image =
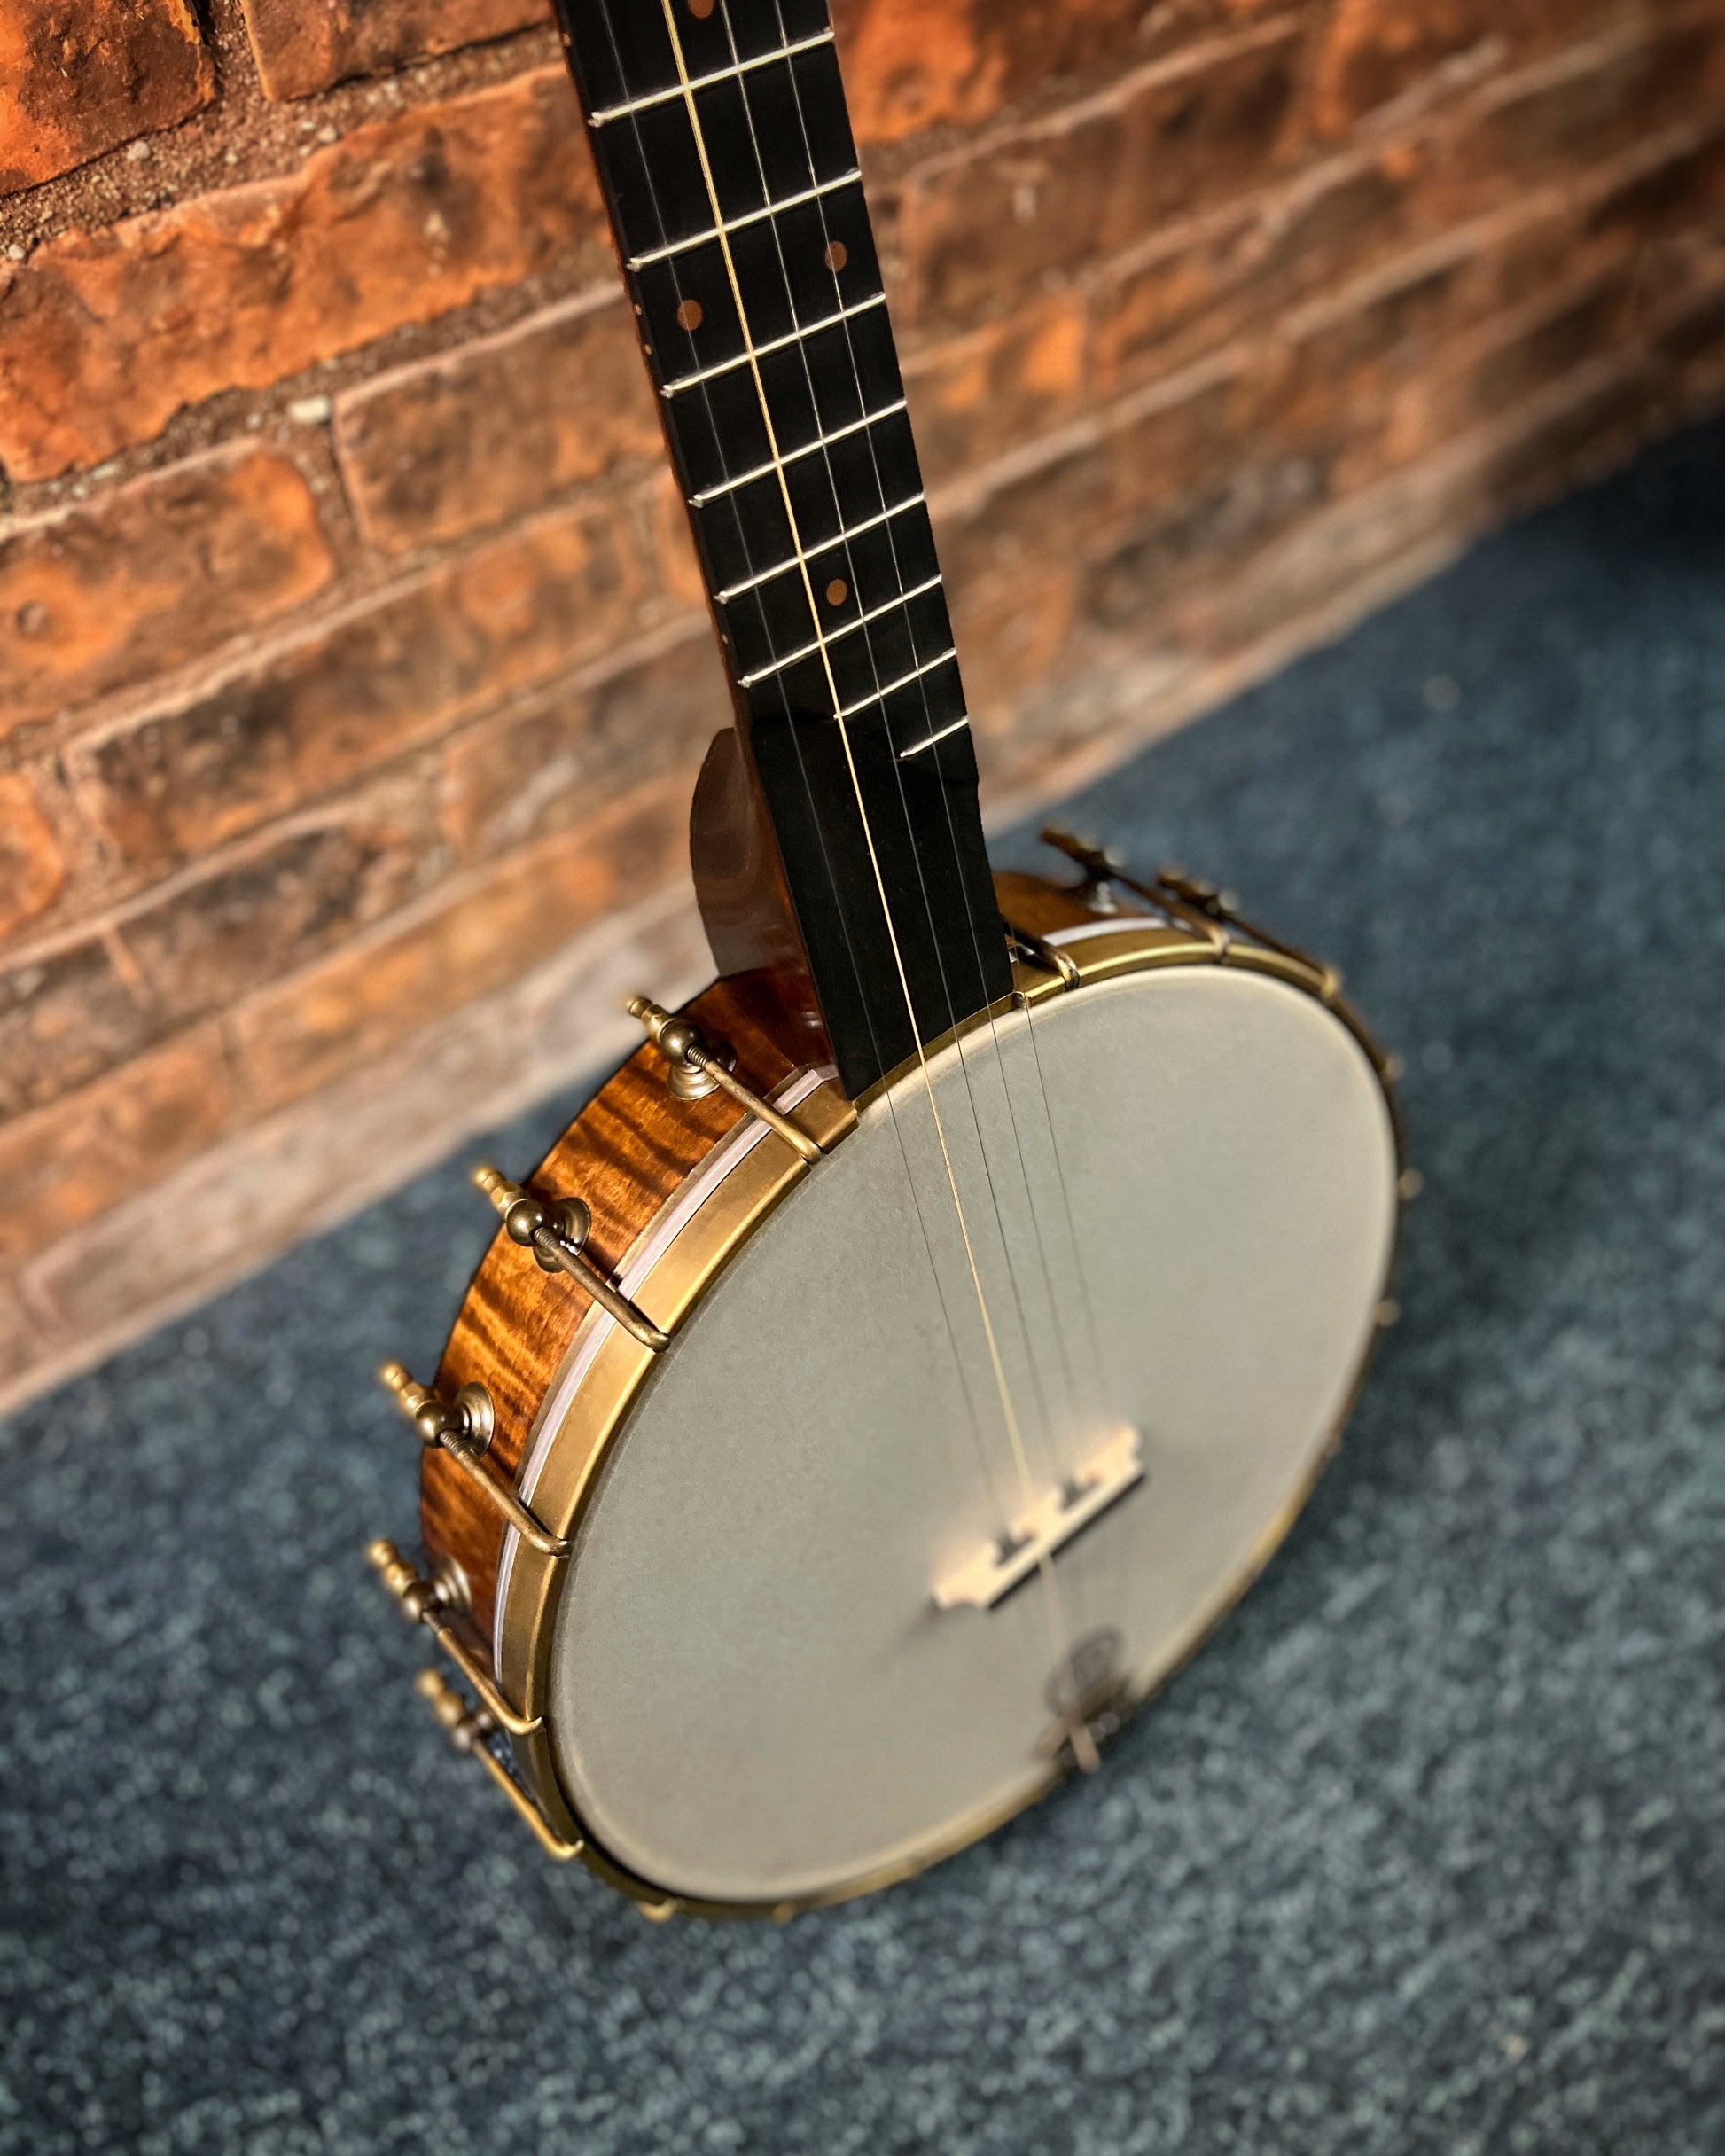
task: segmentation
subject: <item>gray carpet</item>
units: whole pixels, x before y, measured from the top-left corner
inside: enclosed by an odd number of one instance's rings
[[[1725,1405],[1725,432],[1702,432],[1481,547],[1451,574],[1114,777],[1071,812],[1136,854],[1218,871],[1276,924],[1339,959],[1385,1038],[1406,1052],[1412,1149],[1430,1186],[1411,1223],[1404,1305],[1342,1455],[1266,1579],[1097,1777],[915,1885],[785,1928],[651,1926],[581,1874],[548,1870],[410,1694],[421,1645],[387,1611],[360,1557],[371,1534],[412,1535],[413,1447],[369,1376],[386,1350],[428,1364],[483,1230],[458,1163],[18,1418],[4,1434],[4,1679],[13,1715],[4,1789],[0,2143],[6,2150],[324,2152],[1716,2152],[1725,2147],[1725,1725],[1721,1686]],[[561,1106],[496,1140],[525,1162]]]

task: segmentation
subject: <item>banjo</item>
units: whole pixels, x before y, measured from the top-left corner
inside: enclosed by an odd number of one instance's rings
[[[989,871],[961,679],[824,0],[559,0],[563,34],[707,590],[735,712],[702,767],[691,816],[693,878],[719,978],[679,1012],[636,998],[644,1040],[529,1176],[475,1171],[500,1220],[428,1386],[391,1363],[379,1374],[421,1437],[423,1568],[382,1542],[370,1554],[405,1614],[431,1630],[459,1682],[428,1668],[419,1686],[455,1743],[486,1770],[553,1858],[577,1858],[648,1913],[791,1915],[913,1875],[1100,1762],[1111,1739],[1242,1594],[1281,1539],[1333,1447],[1381,1325],[1405,1196],[1389,1069],[1327,968],[1245,919],[1210,886],[1170,871],[1140,879],[1099,847],[1059,832],[1060,880]]]

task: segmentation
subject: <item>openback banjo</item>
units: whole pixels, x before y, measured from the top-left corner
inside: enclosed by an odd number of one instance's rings
[[[736,712],[702,768],[691,825],[695,883],[720,979],[678,1014],[636,1000],[647,1038],[523,1183],[477,1172],[501,1219],[428,1388],[392,1363],[380,1374],[421,1434],[424,1573],[384,1543],[371,1554],[409,1617],[428,1625],[465,1684],[424,1674],[432,1708],[558,1858],[578,1857],[649,1912],[791,1914],[913,1874],[1083,1770],[1245,1590],[1286,1529],[1335,1441],[1387,1305],[1402,1176],[1385,1065],[1326,969],[1237,917],[1210,887],[1170,873],[1138,879],[1093,845],[1053,834],[1081,873],[1061,883],[988,869],[961,680],[824,0],[559,0],[563,32],[706,585]]]

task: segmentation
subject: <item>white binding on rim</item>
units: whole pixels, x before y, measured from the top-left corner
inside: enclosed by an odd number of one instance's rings
[[[620,1293],[631,1300],[676,1238],[710,1197],[770,1132],[769,1125],[748,1114],[719,1141],[633,1245],[615,1278]],[[595,1304],[582,1319],[574,1344],[541,1410],[535,1431],[516,1484],[524,1502],[531,1505],[538,1480],[566,1417],[603,1344],[616,1327],[615,1321]],[[511,1527],[505,1530],[496,1588],[493,1645],[494,1666],[502,1667],[503,1621],[519,1537]],[[772,1105],[788,1113],[838,1074],[828,1066],[797,1074],[771,1099]]]

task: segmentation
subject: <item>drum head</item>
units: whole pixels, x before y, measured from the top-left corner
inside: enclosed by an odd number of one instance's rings
[[[1044,1788],[1075,1647],[1143,1693],[1167,1674],[1249,1580],[1304,1496],[1345,1410],[1371,1337],[1394,1238],[1396,1152],[1383,1090],[1355,1038],[1317,1001],[1268,976],[1206,965],[1128,974],[976,1031],[920,1074],[900,1082],[769,1218],[683,1324],[613,1445],[580,1529],[554,1628],[547,1725],[559,1776],[585,1830],[619,1863],[668,1893],[722,1902],[769,1903],[830,1894],[944,1854]],[[1143,1478],[1051,1560],[995,1607],[937,1607],[936,1589],[996,1543],[1030,1499],[1073,1488],[1122,1432],[1136,1432]]]

